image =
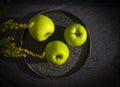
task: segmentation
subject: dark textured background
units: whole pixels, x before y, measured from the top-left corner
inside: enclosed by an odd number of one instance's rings
[[[90,55],[87,60],[85,64],[79,71],[72,75],[68,77],[57,79],[52,79],[54,80],[48,79],[43,79],[36,76],[36,74],[32,73],[28,68],[24,66],[24,61],[20,59],[16,59],[12,60],[13,59],[7,59],[2,56],[0,58],[0,87],[74,87],[120,87],[120,44],[119,46],[120,40],[120,3],[116,0],[73,0],[75,1],[69,0],[59,0],[61,1],[55,0],[25,0],[6,0],[5,4],[0,4],[1,6],[0,7],[2,8],[7,6],[10,7],[9,9],[0,16],[0,21],[1,23],[4,19],[13,18],[20,19],[32,12],[39,11],[45,9],[50,9],[58,7],[62,5],[64,5],[61,9],[64,10],[69,11],[79,17],[85,23],[89,30],[92,42],[92,46]],[[20,33],[17,32],[17,37],[14,33],[14,35],[16,38],[19,45],[20,35],[22,31],[18,32]],[[67,4],[68,2],[68,6],[65,7],[65,4]],[[9,1],[9,3],[6,2]]]

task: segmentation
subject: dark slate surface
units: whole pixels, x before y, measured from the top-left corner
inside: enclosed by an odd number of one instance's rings
[[[25,67],[24,61],[20,59],[12,59],[4,58],[2,55],[0,58],[0,82],[1,87],[74,87],[120,87],[120,54],[119,56],[120,50],[120,44],[119,46],[120,40],[120,9],[119,5],[120,5],[116,0],[113,2],[110,0],[110,2],[107,0],[98,2],[94,0],[86,0],[84,1],[75,1],[69,4],[68,3],[68,7],[62,6],[65,8],[61,8],[61,9],[72,12],[74,14],[80,18],[81,18],[88,28],[90,33],[92,44],[91,52],[89,57],[84,66],[79,71],[72,75],[68,77],[57,79],[44,79],[40,78],[35,74],[28,69],[28,67]],[[67,0],[59,2],[55,2],[54,0],[50,0],[47,2],[45,2],[46,0],[42,2],[37,1],[36,3],[34,2],[32,3],[33,0],[31,0],[28,3],[21,0],[21,1],[16,2],[12,0],[10,4],[9,3],[10,9],[7,11],[8,12],[1,17],[1,22],[5,17],[5,19],[12,18],[16,18],[17,20],[22,18],[26,15],[32,12],[39,11],[39,10],[55,8],[64,4],[71,1]],[[16,41],[19,45],[20,35],[22,31],[19,32],[17,32],[17,35],[10,33],[15,36],[16,36]],[[89,1],[94,1],[93,3]]]

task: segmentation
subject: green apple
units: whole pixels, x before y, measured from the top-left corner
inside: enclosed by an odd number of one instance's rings
[[[45,58],[47,61],[57,65],[62,65],[64,63],[66,63],[64,62],[68,59],[69,55],[69,50],[67,46],[64,42],[57,40],[55,40],[50,42],[46,45],[45,50]]]
[[[30,19],[28,26],[29,24],[29,31],[31,36],[36,40],[40,41],[44,41],[45,40],[53,34],[54,30],[54,22],[53,22],[51,18],[50,20],[50,18],[46,16],[41,14],[38,14],[34,16]]]
[[[84,44],[87,38],[87,32],[85,28],[86,27],[84,27],[80,24],[75,23],[73,24],[72,24],[66,27],[65,31],[64,32],[64,37],[67,43],[72,46],[80,46]]]

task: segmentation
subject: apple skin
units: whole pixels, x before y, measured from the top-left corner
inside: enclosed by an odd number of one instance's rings
[[[45,58],[47,61],[52,63],[56,65],[61,65],[65,63],[69,56],[69,50],[67,46],[64,42],[57,40],[55,40],[50,42],[46,45],[45,50]]]
[[[64,32],[64,37],[67,43],[68,44],[72,46],[80,46],[84,44],[87,38],[87,32],[85,28],[86,27],[84,27],[80,24],[75,23],[73,24],[72,24],[66,27],[66,28]]]
[[[54,23],[50,18],[46,16],[41,14],[38,14],[34,16],[30,19],[29,24],[29,30],[30,34],[35,40],[40,41],[44,41],[45,40],[52,35],[55,29],[55,27]]]

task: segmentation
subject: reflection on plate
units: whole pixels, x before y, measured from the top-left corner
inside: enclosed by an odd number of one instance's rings
[[[80,47],[73,47],[68,45],[70,51],[70,55],[67,61],[62,65],[58,66],[48,62],[45,60],[43,60],[36,58],[29,57],[25,58],[25,61],[30,69],[38,75],[45,78],[57,78],[67,76],[72,74],[79,70],[85,62],[89,55],[90,49],[90,39],[89,34],[88,32],[88,37],[86,43]],[[47,43],[53,40],[60,40],[66,43],[63,36],[65,27],[69,25],[70,24],[75,23],[79,23],[86,27],[81,20],[69,12],[64,11],[60,10],[55,10],[53,11],[49,11],[41,12],[38,14],[43,14],[49,17],[54,21],[55,25],[55,31],[53,35],[45,41],[43,42],[39,42],[31,38],[31,36],[29,34],[28,30],[25,30],[22,35],[23,35],[21,41],[22,39],[22,47],[26,48],[36,53],[41,53],[43,52],[45,47]]]

